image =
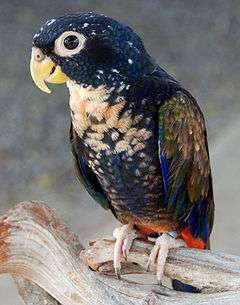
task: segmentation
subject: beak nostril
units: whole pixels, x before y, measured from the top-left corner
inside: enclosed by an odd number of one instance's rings
[[[43,60],[45,57],[45,56],[40,49],[36,49],[32,52],[34,52],[34,57],[35,61],[39,62]]]

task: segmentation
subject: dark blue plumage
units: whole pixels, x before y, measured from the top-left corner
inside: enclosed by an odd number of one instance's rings
[[[205,198],[201,200],[195,204],[191,210],[190,214],[188,218],[188,225],[193,236],[196,237],[201,236],[202,240],[207,244],[209,237],[209,230],[208,213],[207,208],[208,210],[208,203]]]
[[[168,189],[169,170],[168,160],[167,159],[164,155],[165,154],[160,153],[160,163],[161,167],[162,177],[164,192],[167,193]]]
[[[140,38],[131,28],[103,15],[91,13],[78,13],[66,15],[50,20],[43,25],[38,33],[35,34],[33,41],[34,46],[41,48],[42,51],[50,56],[54,62],[61,66],[62,71],[72,79],[82,84],[96,87],[102,84],[106,85],[110,88],[113,84],[118,87],[122,82],[126,83],[136,81],[144,73],[148,73],[152,71],[153,65],[151,57],[148,55]],[[68,58],[67,59],[57,55],[53,52],[55,40],[65,31],[80,31],[87,39],[86,44],[82,52]]]
[[[53,74],[57,65],[64,74],[70,92],[71,124],[70,136],[73,154],[78,176],[90,195],[106,209],[110,209],[118,220],[125,224],[131,224],[139,231],[147,236],[175,230],[178,237],[184,239],[189,247],[207,248],[213,223],[214,206],[212,189],[211,174],[204,119],[195,99],[173,78],[157,65],[146,50],[140,38],[131,28],[103,15],[91,13],[79,13],[64,16],[47,21],[33,38],[33,47],[52,60],[54,65]],[[173,288],[188,291],[198,291],[175,280]],[[71,44],[72,40],[79,48],[78,52],[74,52],[75,45]]]

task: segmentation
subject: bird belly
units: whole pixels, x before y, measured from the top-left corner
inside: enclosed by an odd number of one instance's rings
[[[95,164],[93,169],[113,208],[118,220],[124,223],[132,223],[143,233],[149,235],[155,232],[164,232],[176,229],[176,224],[172,217],[172,211],[167,210],[163,205],[164,200],[162,190],[162,185],[158,157],[157,153],[150,156],[148,150],[147,144],[146,149],[137,152],[130,159],[124,152],[101,156],[101,158],[90,162]]]
[[[70,103],[73,126],[80,139],[81,144],[79,150],[97,177],[111,205],[118,220],[124,223],[132,222],[142,230],[151,231],[164,231],[169,230],[169,224],[173,223],[172,216],[172,211],[168,211],[163,205],[164,201],[162,189],[162,183],[158,153],[157,132],[157,125],[154,116],[157,112],[150,107],[143,109],[139,108],[133,109],[126,107],[126,101],[119,97],[112,105],[104,98],[105,94],[103,88],[103,96],[96,99],[97,93],[93,100],[89,98],[89,94],[94,92],[84,90],[84,96],[78,87],[74,85],[71,94]]]

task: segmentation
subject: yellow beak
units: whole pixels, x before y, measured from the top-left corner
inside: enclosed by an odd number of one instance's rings
[[[41,50],[33,46],[32,51],[30,66],[30,69],[32,78],[38,88],[47,93],[51,93],[51,91],[47,86],[45,82],[53,83],[58,84],[65,83],[68,79],[68,77],[61,71],[61,67],[57,65],[48,57],[43,54]]]

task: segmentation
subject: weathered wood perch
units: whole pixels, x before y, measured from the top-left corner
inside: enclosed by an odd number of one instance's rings
[[[102,239],[91,243],[89,247],[84,250],[75,234],[57,219],[52,210],[42,203],[38,202],[25,202],[19,204],[0,219],[0,274],[6,273],[14,275],[21,295],[27,305],[75,305],[80,304],[93,305],[137,305],[200,304],[240,304],[240,257],[216,252],[192,250],[184,248],[170,251],[165,270],[167,277],[179,279],[200,288],[205,293],[197,294],[189,294],[176,292],[170,289],[156,285],[143,284],[132,282],[126,279],[118,280],[113,276],[112,263],[113,241],[109,239]],[[123,273],[144,273],[145,269],[147,256],[152,246],[151,242],[141,241],[135,241],[128,262],[123,262]]]

